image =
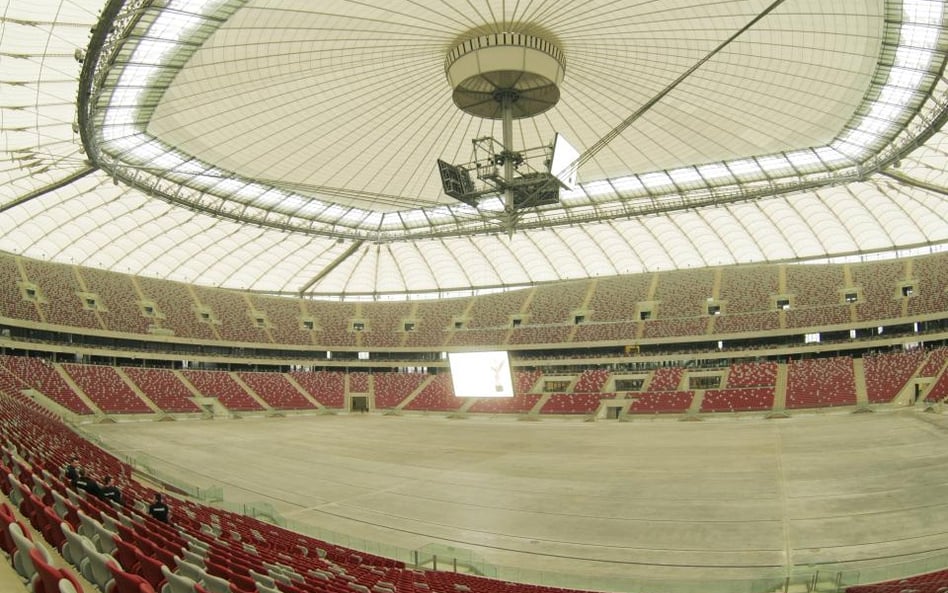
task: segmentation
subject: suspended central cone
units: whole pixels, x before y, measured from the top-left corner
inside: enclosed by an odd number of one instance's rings
[[[529,118],[551,109],[558,102],[560,95],[559,86],[565,77],[565,59],[561,50],[547,40],[527,34],[506,32],[484,35],[467,40],[449,52],[445,64],[446,75],[453,92],[454,103],[466,113],[488,119],[502,119],[504,102],[510,105],[514,119]]]

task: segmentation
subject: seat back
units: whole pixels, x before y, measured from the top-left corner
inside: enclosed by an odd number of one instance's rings
[[[98,523],[97,520],[89,516],[84,510],[78,510],[77,515],[79,519],[79,527],[78,532],[89,539],[94,542],[98,533],[94,525]]]
[[[114,563],[120,568],[117,561],[112,556],[103,554],[98,551],[93,543],[87,538],[82,538],[83,546],[88,562],[86,571],[82,573],[86,578],[96,585],[101,591],[107,591],[110,583],[114,580],[114,578],[108,567],[108,563]]]
[[[273,578],[265,574],[260,573],[252,569],[248,570],[249,576],[254,580],[257,585],[263,585],[270,588],[275,588],[276,584]]]
[[[19,507],[23,500],[22,485],[20,481],[12,474],[8,474],[7,478],[11,486],[11,489],[7,495],[13,505]]]
[[[192,564],[205,568],[207,567],[205,560],[205,555],[198,553],[184,547],[181,551],[181,557]]]
[[[32,582],[37,575],[37,570],[30,557],[30,549],[38,549],[47,562],[51,562],[48,552],[38,542],[34,543],[25,536],[23,531],[17,523],[10,526],[10,533],[16,546],[16,550],[13,557],[13,564],[17,573],[28,582]]]
[[[61,579],[58,585],[58,593],[83,593],[83,589],[79,583],[75,581],[71,581],[67,579]]]
[[[4,502],[0,509],[0,548],[8,555],[12,557],[16,550],[16,546],[10,534],[10,526],[17,525],[21,533],[29,534],[19,522],[13,513],[13,510]]]
[[[56,593],[59,588],[59,582],[62,577],[61,570],[51,564],[43,555],[37,547],[33,547],[29,552],[30,559],[32,564],[36,569],[39,579],[34,588],[34,593],[50,593],[48,592]]]
[[[75,532],[68,522],[64,521],[60,523],[60,527],[66,541],[61,550],[62,555],[68,563],[81,572],[84,564],[88,562],[83,541],[84,537]],[[94,547],[91,541],[86,544],[90,547]]]
[[[107,566],[114,580],[115,585],[114,589],[114,593],[155,593],[155,591],[145,579],[138,575],[124,571],[114,561],[108,563]]]
[[[61,520],[52,507],[44,506],[41,512],[41,531],[44,538],[49,544],[61,552],[66,542],[65,537],[60,526]]]
[[[133,544],[126,541],[116,536],[114,542],[116,549],[113,555],[124,569],[133,572],[138,572],[140,558],[143,554],[139,548]]]
[[[74,530],[78,529],[79,524],[78,509],[66,498],[56,490],[52,490],[53,503],[53,507],[59,517],[68,522],[72,526]]]
[[[136,573],[142,576],[157,592],[165,582],[162,569],[165,565],[158,559],[143,555],[138,557],[139,563],[139,569]]]
[[[42,525],[43,521],[42,516],[43,503],[30,491],[24,487],[23,497],[19,507],[21,513],[37,531],[42,531]]]
[[[188,577],[190,579],[196,582],[201,582],[205,577],[206,573],[203,569],[179,557],[175,557],[176,567],[176,574]]]
[[[90,524],[95,533],[95,537],[92,538],[101,553],[110,554],[115,554],[116,545],[114,539],[118,534],[114,531],[109,529],[102,523],[98,521],[94,521]]]
[[[206,572],[204,579],[200,582],[209,593],[231,593],[230,583],[227,579],[207,573]]]
[[[163,593],[194,593],[194,587],[197,582],[188,577],[174,573],[166,566],[162,566],[162,573],[166,581],[166,586],[162,589]]]

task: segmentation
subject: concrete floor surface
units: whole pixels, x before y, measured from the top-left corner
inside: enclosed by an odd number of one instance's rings
[[[223,485],[227,502],[266,501],[294,524],[327,529],[410,550],[437,544],[470,551],[493,565],[518,567],[498,576],[622,590],[678,591],[703,582],[702,590],[759,591],[786,575],[822,571],[824,577],[842,569],[861,582],[885,573],[899,576],[927,569],[924,557],[948,567],[948,417],[908,409],[864,414],[841,412],[797,415],[784,419],[714,417],[702,422],[638,419],[628,422],[558,419],[524,422],[508,417],[475,417],[351,415],[110,424],[83,427],[120,455],[149,455],[165,471],[198,486]],[[575,579],[538,578],[535,572],[571,573]]]

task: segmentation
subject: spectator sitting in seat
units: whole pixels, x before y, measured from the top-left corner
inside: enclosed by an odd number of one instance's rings
[[[113,482],[111,476],[107,475],[103,479],[99,494],[101,499],[119,504],[122,504],[122,494],[120,490]]]
[[[74,455],[70,457],[68,464],[64,467],[64,476],[70,485],[75,488],[75,482],[78,477],[78,457]]]
[[[165,502],[161,493],[155,493],[155,498],[148,509],[148,514],[157,520],[167,523],[169,519],[170,510],[168,506]]]
[[[80,467],[77,470],[77,477],[74,483],[74,488],[78,491],[84,491],[95,496],[100,496],[100,488],[97,482],[92,478],[86,474],[84,468]]]

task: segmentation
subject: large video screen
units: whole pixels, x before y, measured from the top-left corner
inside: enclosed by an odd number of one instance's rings
[[[448,356],[455,396],[460,397],[513,397],[512,375],[507,351],[489,351],[487,352],[473,352],[449,353]]]
[[[568,142],[562,134],[557,133],[555,137],[554,142],[551,163],[549,172],[556,178],[565,189],[572,190],[575,186],[577,182],[578,164],[577,162],[580,156],[580,152]]]

